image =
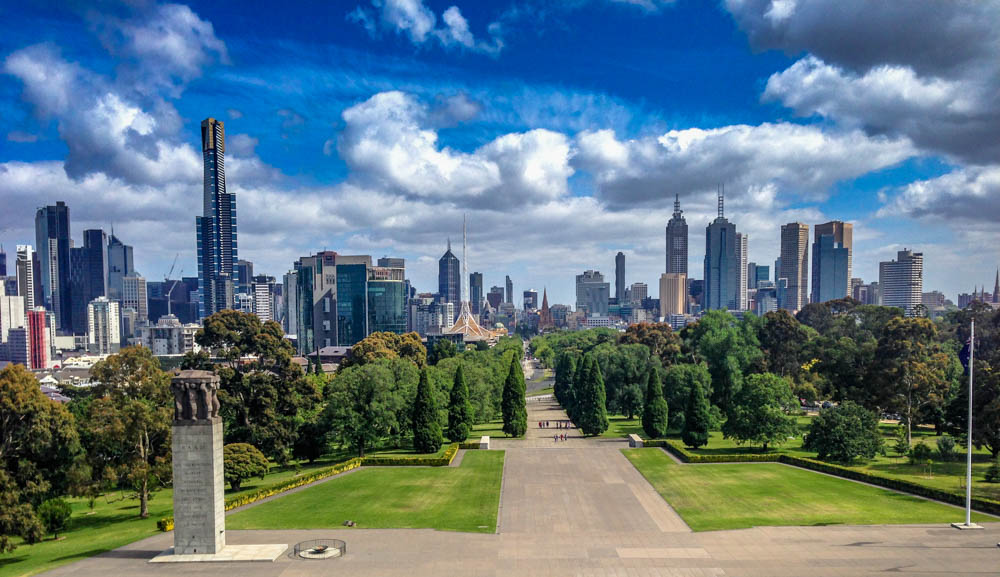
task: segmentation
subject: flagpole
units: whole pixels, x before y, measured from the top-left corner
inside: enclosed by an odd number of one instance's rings
[[[972,524],[971,519],[972,468],[973,406],[973,380],[974,354],[975,334],[974,335],[975,324],[974,315],[970,323],[969,356],[968,360],[969,382],[968,399],[967,444],[966,500],[966,516],[964,524],[957,523],[953,523],[952,526],[959,529],[983,529],[980,525]]]

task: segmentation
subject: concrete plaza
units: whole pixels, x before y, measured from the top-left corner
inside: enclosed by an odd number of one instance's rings
[[[537,421],[565,419],[565,414],[552,402],[529,402],[529,428],[526,440],[496,440],[494,446],[507,450],[497,534],[484,535],[423,530],[357,530],[233,531],[228,534],[229,544],[292,543],[326,537],[346,540],[348,554],[342,559],[315,561],[295,559],[286,554],[273,563],[191,564],[151,564],[147,561],[173,544],[169,532],[50,572],[52,576],[105,577],[112,575],[226,575],[282,577],[332,575],[418,577],[429,576],[734,576],[847,576],[883,574],[933,576],[1000,575],[1000,523],[987,524],[984,531],[958,531],[946,526],[889,526],[767,527],[742,530],[694,533],[620,453],[624,441],[581,438],[577,430],[538,429]],[[552,434],[570,433],[570,441],[553,442]],[[955,518],[960,520],[964,513],[956,507]]]

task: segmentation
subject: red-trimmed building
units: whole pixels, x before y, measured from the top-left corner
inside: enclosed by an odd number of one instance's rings
[[[35,309],[27,312],[27,319],[29,343],[29,360],[28,367],[33,370],[40,370],[48,367],[49,355],[49,332],[46,325],[47,321],[47,314],[45,309],[37,306]]]

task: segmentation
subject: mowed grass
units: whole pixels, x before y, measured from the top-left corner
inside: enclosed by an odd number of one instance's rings
[[[628,419],[627,416],[619,415],[609,415],[609,428],[600,436],[608,438],[621,438],[626,437],[630,434],[635,434],[644,438],[647,436],[642,428],[641,415],[635,415],[633,419]]]
[[[763,526],[800,526],[842,524],[863,525],[886,524],[944,524],[965,519],[961,509],[919,498],[775,463],[679,465],[658,448],[623,450],[625,455],[694,531],[726,530]],[[996,518],[973,513],[973,521],[996,522]]]
[[[467,451],[459,467],[381,467],[364,468],[305,490],[270,501],[227,517],[227,529],[327,529],[342,528],[343,521],[354,520],[359,528],[427,528],[455,531],[492,533],[496,529],[504,456],[503,451]]]

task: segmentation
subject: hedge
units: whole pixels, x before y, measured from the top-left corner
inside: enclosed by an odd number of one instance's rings
[[[682,442],[674,439],[668,439],[660,441],[651,441],[646,446],[656,446],[663,447],[685,463],[724,463],[747,462],[779,462],[781,454],[771,453],[756,454],[752,453],[742,454],[728,454],[700,455],[692,453],[686,450]]]
[[[459,444],[459,448],[465,450],[478,450],[480,447],[480,440],[474,441],[465,441]]]
[[[367,466],[447,466],[451,464],[459,449],[459,443],[452,443],[444,452],[441,456],[420,456],[416,457],[388,455],[377,455],[364,457],[362,464]]]

